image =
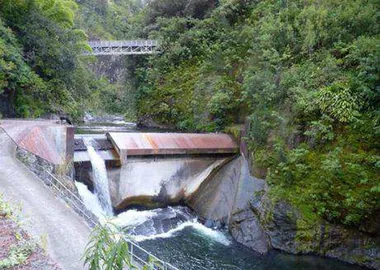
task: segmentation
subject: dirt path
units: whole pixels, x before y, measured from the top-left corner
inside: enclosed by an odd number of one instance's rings
[[[54,196],[52,192],[32,173],[19,161],[15,157],[15,151],[16,147],[9,137],[0,129],[0,192],[4,194],[4,198],[14,205],[20,205],[22,209],[23,220],[27,221],[23,226],[35,239],[41,239],[42,246],[46,246],[48,254],[64,269],[69,270],[74,270],[85,269],[80,259],[82,255],[89,236],[90,230],[82,219],[70,208],[62,201]]]

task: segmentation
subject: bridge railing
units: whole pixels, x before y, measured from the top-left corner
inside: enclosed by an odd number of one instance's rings
[[[127,47],[154,47],[158,46],[158,41],[154,40],[121,40],[117,41],[89,41],[89,45],[93,48],[98,48]]]
[[[56,193],[70,205],[80,216],[84,217],[88,224],[91,229],[98,224],[99,224],[99,220],[92,212],[88,210],[84,204],[82,199],[75,194],[60,180],[54,175],[50,172],[41,166],[35,164],[35,166],[39,166],[41,170],[45,173],[44,179],[39,175],[33,171],[30,171],[34,174],[48,187],[54,192]],[[124,240],[128,243],[130,260],[132,264],[141,269],[145,267],[144,269],[155,270],[180,270],[172,265],[160,259],[134,242],[130,239],[124,235]]]

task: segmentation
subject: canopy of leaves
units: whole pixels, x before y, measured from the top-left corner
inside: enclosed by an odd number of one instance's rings
[[[254,167],[261,177],[267,177],[274,190],[280,189],[285,198],[300,204],[310,204],[313,212],[330,221],[355,226],[370,218],[380,209],[379,181],[380,84],[379,80],[380,60],[379,2],[375,0],[330,0],[314,1],[292,0],[281,1],[273,0],[253,1],[228,0],[217,3],[206,15],[199,16],[177,13],[174,6],[165,6],[168,10],[163,9],[160,4],[166,1],[154,1],[146,7],[146,29],[150,29],[149,36],[160,41],[161,54],[150,59],[139,72],[137,113],[141,121],[148,119],[181,129],[215,131],[237,123],[242,123],[247,116],[251,127],[248,137]]]
[[[251,127],[247,135],[253,168],[259,177],[266,177],[274,194],[299,205],[308,205],[313,213],[329,221],[356,226],[372,218],[380,208],[379,191],[380,79],[380,45],[379,0],[266,0],[258,1],[236,0],[204,1],[132,0],[128,1],[82,0],[75,3],[71,0],[0,0],[0,15],[3,21],[0,27],[0,87],[20,116],[35,116],[47,111],[67,111],[78,116],[86,103],[84,99],[92,94],[90,99],[107,101],[91,103],[117,113],[128,107],[129,100],[136,96],[136,113],[140,121],[154,122],[181,129],[204,131],[220,131],[231,125],[248,121]],[[129,58],[128,65],[129,78],[134,78],[127,85],[134,90],[133,95],[125,95],[122,88],[112,87],[104,80],[99,81],[79,58],[80,53],[86,49],[86,35],[77,26],[87,31],[93,39],[113,39],[150,38],[160,41],[160,53],[151,57]]]
[[[6,42],[0,42],[5,54],[0,55],[2,62],[12,62],[16,67],[12,68],[9,64],[7,69],[0,69],[0,78],[5,78],[6,82],[2,79],[0,91],[5,93],[0,98],[4,104],[8,104],[10,108],[1,108],[11,116],[36,117],[49,112],[58,113],[68,113],[75,117],[81,114],[83,101],[90,91],[90,83],[91,73],[87,70],[80,57],[84,50],[90,50],[87,41],[87,36],[82,30],[75,28],[74,15],[78,7],[73,0],[22,0],[18,1],[0,0],[1,34],[0,39]],[[14,76],[10,76],[13,71]],[[23,76],[16,75],[18,73]]]
[[[31,69],[24,61],[21,50],[14,35],[10,29],[5,27],[2,21],[0,19],[0,94],[16,98],[18,99],[8,103],[8,110],[16,111],[21,114],[28,113],[34,115],[38,115],[44,108],[43,97],[42,93],[46,87],[46,86],[42,79],[35,73]],[[36,104],[27,112],[25,112],[27,106],[29,109],[32,104],[28,102],[36,96],[40,102]],[[16,106],[16,103],[20,102],[21,95],[24,102],[23,106]]]

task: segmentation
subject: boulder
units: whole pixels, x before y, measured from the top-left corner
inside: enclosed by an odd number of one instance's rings
[[[234,213],[229,229],[231,234],[236,241],[260,253],[265,253],[269,251],[270,247],[267,237],[260,223],[260,221],[251,209],[247,208],[238,212]]]

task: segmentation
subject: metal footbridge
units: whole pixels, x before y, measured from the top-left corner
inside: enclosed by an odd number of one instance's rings
[[[92,49],[92,52],[85,52],[84,55],[135,55],[152,54],[157,53],[158,49],[158,41],[154,40],[122,40],[120,41],[89,41],[89,44]]]

